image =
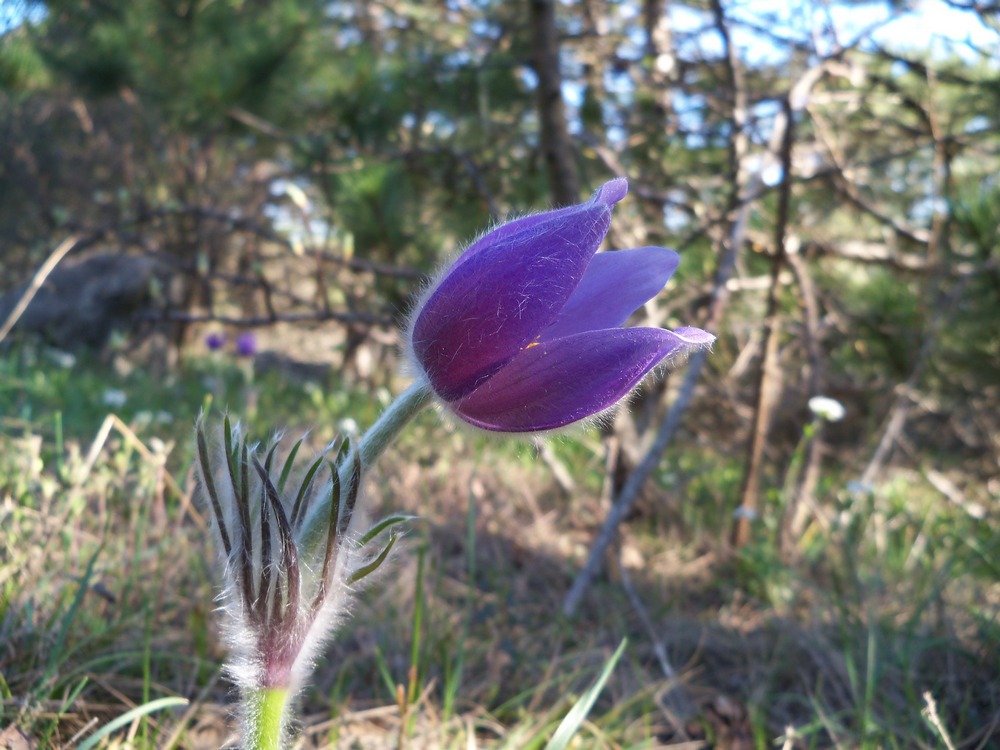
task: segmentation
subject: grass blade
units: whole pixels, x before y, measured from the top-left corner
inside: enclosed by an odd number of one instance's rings
[[[545,750],[565,750],[591,710],[605,684],[623,653],[627,643],[627,639],[623,639],[615,652],[606,663],[601,673],[595,682],[576,702],[561,722],[552,738],[546,746]]]
[[[90,750],[106,737],[139,718],[160,710],[176,706],[181,706],[189,704],[188,699],[173,696],[158,699],[134,708],[109,722],[79,745],[77,750]]]

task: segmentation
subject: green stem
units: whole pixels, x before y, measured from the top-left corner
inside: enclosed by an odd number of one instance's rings
[[[282,750],[285,726],[285,710],[288,704],[289,692],[287,688],[265,688],[251,695],[247,703],[249,713],[247,717],[246,735],[244,741],[244,750]]]
[[[393,441],[405,425],[430,402],[431,392],[429,383],[423,378],[418,378],[394,401],[362,437],[355,447],[360,455],[363,470],[370,468]],[[351,463],[350,459],[344,463],[345,468]]]
[[[352,448],[340,467],[341,487],[347,488],[351,480],[351,467],[356,456],[360,457],[362,471],[369,469],[394,440],[411,419],[430,403],[432,394],[427,379],[420,377],[396,398]],[[302,535],[303,547],[311,552],[326,542],[330,508],[318,503],[310,512],[304,523]]]

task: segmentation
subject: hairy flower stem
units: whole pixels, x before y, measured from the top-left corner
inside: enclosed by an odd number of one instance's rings
[[[352,446],[349,454],[340,464],[340,485],[347,491],[351,484],[355,457],[359,457],[362,472],[370,468],[413,417],[430,403],[432,394],[426,378],[419,378],[395,400],[358,441]],[[312,554],[320,544],[326,543],[329,520],[329,508],[318,502],[305,521],[302,536],[307,554]]]
[[[263,688],[245,699],[247,711],[244,750],[281,750],[285,745],[286,709],[288,705],[289,691],[285,688]]]
[[[358,442],[356,447],[361,460],[362,471],[370,468],[393,441],[405,425],[429,403],[431,398],[431,391],[427,380],[421,377],[409,386],[386,410]],[[350,464],[350,455],[342,466],[347,468]],[[349,476],[343,476],[343,468],[341,480],[349,479]]]

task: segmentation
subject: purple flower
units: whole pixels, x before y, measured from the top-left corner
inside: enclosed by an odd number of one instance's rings
[[[656,246],[596,254],[610,226],[612,207],[628,193],[626,179],[615,179],[602,186],[587,203],[509,221],[476,241],[435,281],[415,311],[408,332],[409,357],[447,407],[464,420],[483,429],[504,432],[530,432],[557,428],[609,409],[632,390],[650,370],[669,357],[711,344],[715,337],[699,329],[621,328],[631,314],[660,291],[680,262],[676,252]]]
[[[222,333],[213,332],[206,335],[204,340],[207,348],[212,351],[217,351],[222,349],[225,345],[227,341],[227,336],[224,332]]]
[[[257,348],[257,342],[254,332],[246,332],[239,335],[236,341],[236,351],[239,356],[244,357],[252,357],[256,354]]]

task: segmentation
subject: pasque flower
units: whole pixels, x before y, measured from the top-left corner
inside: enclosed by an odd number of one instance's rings
[[[697,328],[683,327],[672,331],[645,327],[622,327],[631,314],[660,291],[679,264],[676,252],[655,246],[597,254],[610,225],[612,207],[628,193],[625,178],[607,182],[586,203],[521,218],[501,225],[472,244],[430,287],[411,318],[407,339],[410,359],[445,406],[465,421],[483,429],[504,432],[529,432],[554,429],[604,411],[628,394],[651,370],[664,360],[713,342],[715,337]]]
[[[204,340],[207,348],[211,351],[218,351],[224,348],[227,341],[227,337],[226,333],[213,332],[206,335]]]
[[[226,616],[226,635],[231,649],[226,669],[243,694],[245,750],[277,750],[288,745],[287,708],[309,673],[318,650],[344,616],[353,589],[384,563],[397,538],[392,528],[409,517],[390,516],[363,533],[355,531],[355,511],[362,471],[357,454],[340,450],[344,440],[338,440],[296,477],[293,464],[302,440],[294,445],[279,474],[274,461],[279,440],[274,440],[261,457],[227,418],[220,434],[212,439],[200,419],[196,431],[198,497],[208,512],[219,547],[226,585],[221,599]],[[368,549],[383,533],[389,535],[380,552]],[[308,515],[321,515],[314,527],[305,524]],[[309,528],[319,529],[319,539],[310,539]],[[322,481],[324,463],[329,471],[329,481]]]
[[[244,357],[253,357],[257,351],[257,342],[256,337],[253,332],[246,332],[237,337],[236,344],[236,351],[239,356]]]

